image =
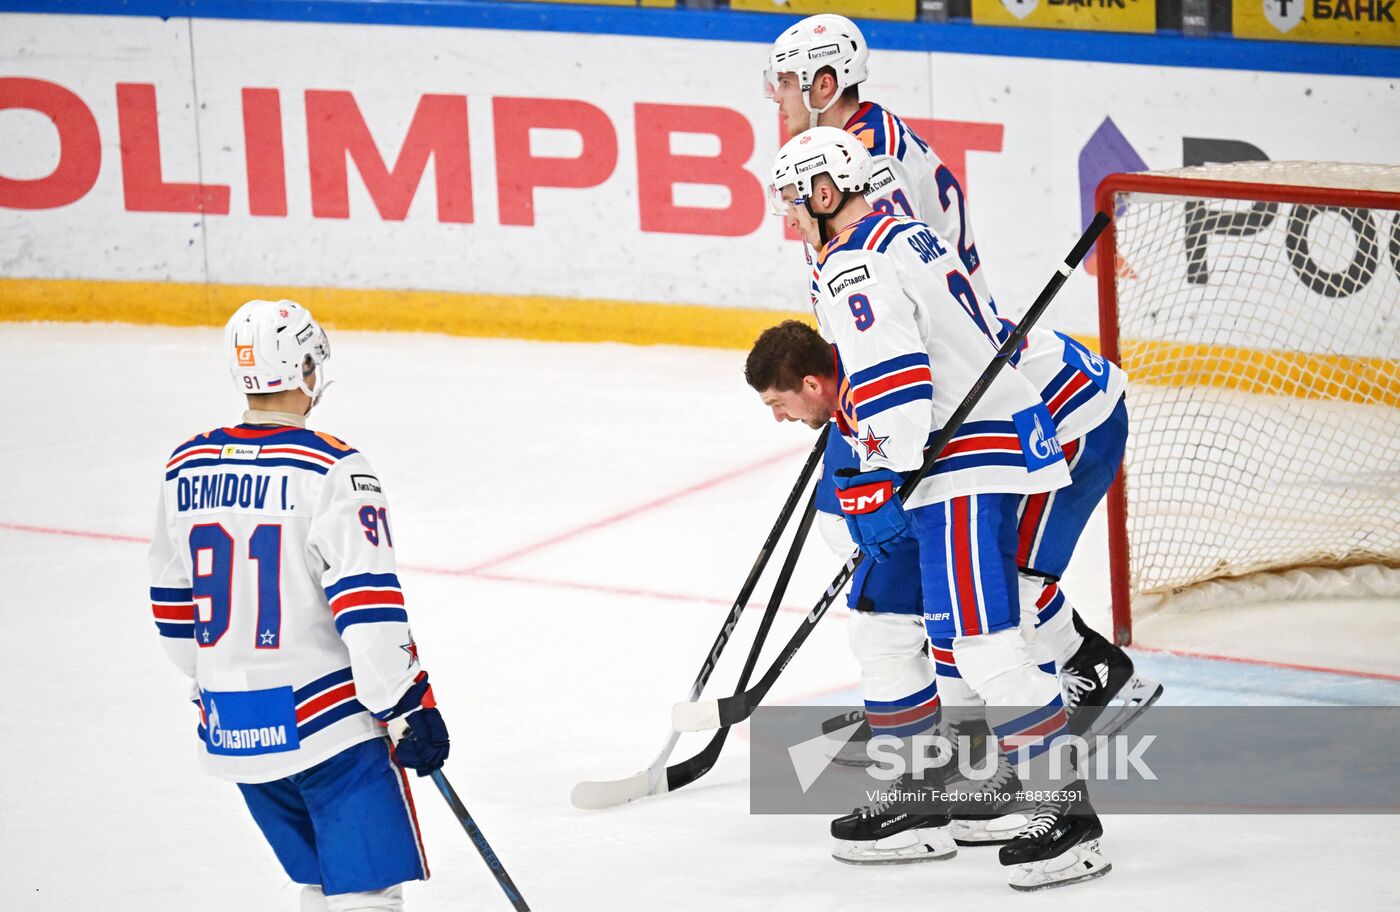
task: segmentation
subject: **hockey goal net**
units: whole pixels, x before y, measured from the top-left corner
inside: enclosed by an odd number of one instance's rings
[[[1097,249],[1102,350],[1128,371],[1131,430],[1124,470],[1109,497],[1110,551],[1115,634],[1120,643],[1131,642],[1132,619],[1165,607],[1206,607],[1248,600],[1359,594],[1400,597],[1400,167],[1292,162],[1250,162],[1108,177],[1098,188],[1097,208],[1114,216]]]

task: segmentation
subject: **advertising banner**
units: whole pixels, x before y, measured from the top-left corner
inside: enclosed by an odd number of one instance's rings
[[[677,329],[656,337],[699,344],[745,344],[752,321],[729,334],[721,320],[697,343],[697,311],[785,314],[807,309],[804,252],[764,203],[770,163],[781,141],[776,107],[760,91],[768,47],[752,42],[502,30],[288,22],[9,14],[0,21],[0,305],[23,318],[81,319],[94,306],[134,309],[137,302],[186,300],[152,290],[183,286],[191,303],[205,301],[202,287],[338,289],[344,305],[379,326],[441,327],[413,317],[431,311],[443,319],[468,306],[488,334],[516,334],[522,320],[590,328],[625,319],[640,339],[672,319]],[[1400,96],[1394,79],[877,50],[860,93],[904,117],[963,182],[996,304],[1014,317],[1027,307],[1089,217],[1093,190],[1104,173],[1248,158],[1394,162],[1400,147]],[[1050,317],[1059,327],[1091,335],[1097,330],[1093,282],[1081,275],[1067,284]],[[137,283],[113,298],[111,282]]]
[[[1276,40],[1340,43],[1347,44],[1400,46],[1400,25],[1397,21],[1396,0],[1235,0],[1233,7],[1233,30],[1236,37]]]
[[[1016,26],[1144,33],[1149,34],[1156,31],[1156,0],[972,0],[972,18],[974,23],[981,25]]]

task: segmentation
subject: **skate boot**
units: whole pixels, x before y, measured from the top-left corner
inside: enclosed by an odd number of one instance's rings
[[[1001,752],[996,750],[996,768],[990,777],[979,781],[959,780],[949,785],[949,791],[966,791],[974,795],[971,800],[955,804],[952,809],[951,831],[956,845],[968,847],[1002,845],[1012,840],[1029,822],[1030,805],[1015,798],[1024,788],[1013,766]]]
[[[1085,738],[1094,747],[1094,735],[1111,736],[1121,731],[1161,696],[1163,688],[1158,682],[1135,675],[1132,660],[1125,652],[1082,623],[1076,613],[1075,624],[1083,639],[1082,645],[1065,664],[1060,674],[1063,697],[1068,714],[1070,733]]]
[[[1056,798],[1037,805],[1026,828],[1012,841],[1000,848],[999,862],[1009,869],[1009,886],[1023,892],[1062,886],[1103,876],[1111,870],[1111,865],[1100,851],[1100,840],[1103,834],[1102,825],[1089,802],[1082,782],[1076,782],[1051,794]]]
[[[922,813],[908,794],[919,791],[920,784],[906,774],[892,784],[886,793],[887,799],[868,807],[859,808],[831,823],[831,834],[835,841],[832,853],[834,859],[844,863],[862,865],[911,863],[953,858],[957,851],[946,815]]]
[[[841,746],[829,755],[833,763],[844,766],[859,767],[867,767],[873,764],[867,752],[867,745],[872,737],[872,731],[863,710],[853,710],[824,721],[822,725],[822,735],[829,736],[858,722],[860,726]]]

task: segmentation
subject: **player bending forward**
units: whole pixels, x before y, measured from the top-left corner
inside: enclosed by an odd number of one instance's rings
[[[1106,734],[1120,730],[1160,695],[1162,686],[1136,674],[1127,654],[1085,625],[1058,585],[1091,512],[1107,490],[1120,465],[1127,434],[1124,372],[1043,321],[1031,330],[1014,364],[1035,386],[1050,412],[1074,480],[1072,491],[1029,496],[1020,507],[1016,556],[1020,600],[1038,610],[1036,644],[1059,671],[1068,708],[1081,710],[1072,721],[1076,732]],[[790,138],[818,125],[842,128],[862,143],[871,156],[871,185],[865,196],[875,212],[914,217],[926,223],[955,257],[977,300],[995,313],[996,307],[977,248],[963,188],[927,142],[892,112],[859,97],[859,86],[868,76],[869,47],[858,27],[843,15],[821,14],[803,19],[779,35],[770,52],[765,84]],[[946,709],[976,703],[951,662],[938,661],[940,693]],[[844,448],[828,445],[827,482]],[[995,328],[1003,339],[1015,325],[1003,318]],[[934,643],[936,659],[949,659],[946,644]]]
[[[785,144],[773,167],[774,209],[816,249],[816,311],[826,336],[834,340],[844,429],[859,446],[859,466],[838,472],[833,482],[852,537],[869,558],[884,560],[908,538],[917,544],[926,634],[933,643],[946,642],[962,682],[987,706],[986,720],[1004,752],[1029,759],[1024,788],[1044,796],[1024,830],[1000,850],[1014,888],[1034,889],[1101,876],[1110,869],[1097,844],[1103,830],[1072,767],[1050,763],[1053,744],[1068,732],[1066,715],[1056,676],[1044,667],[1022,632],[1016,561],[1017,512],[1023,497],[1062,489],[1071,479],[1048,411],[1036,388],[1014,369],[1001,372],[906,506],[895,495],[904,473],[919,468],[931,433],[944,423],[994,355],[1003,336],[1001,325],[938,236],[920,221],[877,213],[865,199],[871,180],[871,159],[861,142],[839,128],[816,127]],[[898,806],[871,815],[869,832],[851,834],[876,843],[908,827]],[[951,843],[947,818],[917,819],[920,840]]]
[[[305,417],[325,388],[321,365],[330,356],[326,335],[304,307],[285,301],[249,301],[232,316],[225,329],[225,350],[234,380],[249,402],[241,424],[200,433],[176,448],[166,466],[150,555],[151,597],[158,633],[172,661],[192,680],[205,769],[237,784],[249,809],[291,880],[304,885],[300,908],[308,910],[401,910],[403,882],[428,878],[407,778],[394,761],[424,776],[444,764],[450,742],[410,630],[397,576],[388,509],[379,481],[365,456],[333,436],[305,429]],[[406,732],[394,750],[384,732],[390,720],[404,720]]]

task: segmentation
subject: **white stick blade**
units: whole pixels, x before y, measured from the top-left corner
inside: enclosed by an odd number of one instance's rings
[[[683,732],[695,732],[716,730],[721,726],[718,700],[701,700],[694,702],[684,702],[673,704],[672,725],[675,730]]]
[[[625,779],[602,781],[585,781],[577,783],[572,789],[570,797],[571,802],[576,808],[589,810],[613,807],[622,805],[654,793],[649,790],[649,771],[645,770]],[[667,783],[663,773],[657,787],[657,793],[665,791]]]

